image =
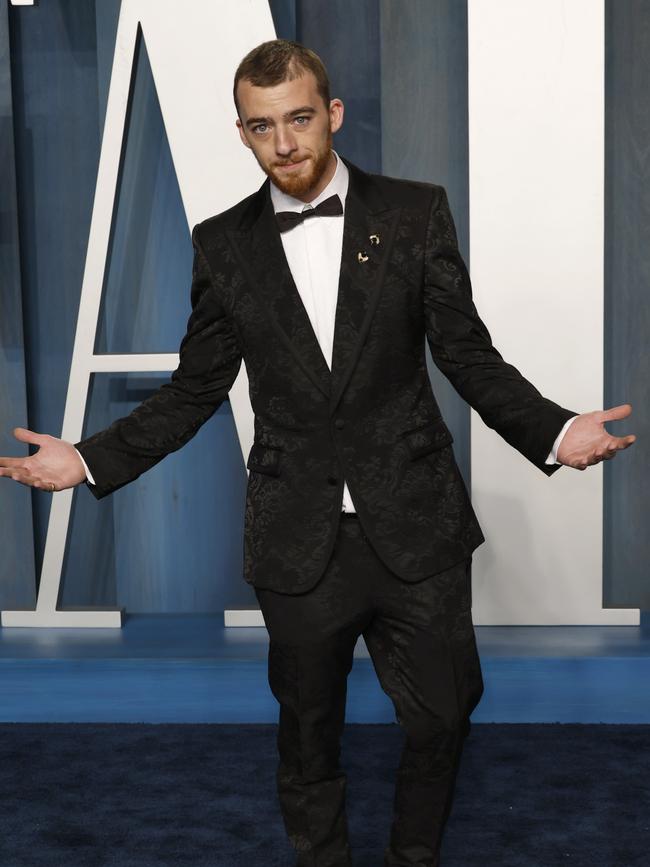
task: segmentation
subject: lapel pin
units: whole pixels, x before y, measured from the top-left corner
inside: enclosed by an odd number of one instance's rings
[[[361,263],[368,261],[368,255],[364,252],[359,251],[361,252],[358,252],[358,262]]]
[[[371,245],[376,246],[380,245],[380,236],[377,234],[373,234],[369,236],[369,238]]]

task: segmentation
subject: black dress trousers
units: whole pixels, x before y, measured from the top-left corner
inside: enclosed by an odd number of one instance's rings
[[[396,781],[393,822],[384,861],[385,867],[437,867],[441,839],[450,807],[463,740],[469,729],[469,716],[482,695],[483,683],[471,616],[470,559],[418,583],[405,583],[387,568],[370,546],[357,515],[343,514],[333,554],[319,583],[305,594],[289,595],[259,588],[256,593],[269,635],[269,684],[280,705],[278,739],[279,761],[277,781],[280,804],[288,836],[297,853],[297,867],[348,867],[352,864],[345,811],[346,778],[339,761],[345,714],[347,676],[351,669],[356,640],[363,635],[381,686],[391,699],[405,738]]]

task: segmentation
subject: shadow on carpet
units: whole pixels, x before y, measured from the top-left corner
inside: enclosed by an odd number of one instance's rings
[[[0,864],[4,867],[220,867],[292,867],[294,860],[285,838],[275,794],[275,725],[2,724],[0,755]],[[650,862],[650,726],[574,725],[481,725],[474,725],[465,748],[454,807],[443,848],[443,867],[646,867]],[[348,725],[344,736],[343,760],[348,772],[348,814],[356,867],[380,867],[390,824],[394,774],[403,737],[396,725]]]

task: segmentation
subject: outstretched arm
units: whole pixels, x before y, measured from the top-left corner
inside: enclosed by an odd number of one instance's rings
[[[88,466],[95,482],[91,489],[96,497],[101,498],[133,480],[191,439],[206,420],[212,415],[227,396],[241,365],[242,355],[233,325],[213,285],[208,264],[197,237],[196,228],[192,236],[195,251],[191,297],[192,311],[180,349],[179,365],[168,382],[126,416],[105,429],[74,445],[53,437],[17,429],[17,439],[39,446],[39,451],[29,458],[0,458],[0,474],[44,490],[60,490],[84,482],[86,475],[81,456]]]
[[[424,293],[426,333],[433,361],[467,403],[477,411],[485,423],[547,475],[551,475],[560,465],[546,463],[554,442],[565,423],[578,413],[565,408],[544,397],[514,366],[506,362],[493,344],[488,329],[480,317],[473,302],[471,283],[467,269],[458,249],[456,233],[445,190],[438,186],[432,200],[426,239]]]
[[[89,488],[98,499],[107,495],[133,480],[191,439],[226,398],[240,368],[242,353],[233,324],[213,283],[208,263],[197,236],[196,227],[192,236],[195,251],[191,297],[192,311],[180,349],[179,365],[169,381],[132,411],[129,415],[114,422],[110,427],[75,444],[97,483]]]
[[[629,405],[580,415],[547,399],[514,367],[506,362],[492,343],[489,332],[474,306],[469,275],[458,249],[455,228],[444,189],[440,187],[434,195],[427,229],[424,296],[427,336],[433,360],[460,394],[481,416],[485,423],[548,475],[565,465],[580,469],[611,457],[634,442],[634,436],[616,437],[604,430],[603,422],[626,417],[632,411]],[[553,444],[565,424],[572,416],[576,416],[559,444],[556,464],[546,463]]]

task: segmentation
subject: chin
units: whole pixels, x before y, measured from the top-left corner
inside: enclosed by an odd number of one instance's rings
[[[331,151],[332,140],[331,132],[325,146],[322,150],[318,149],[313,151],[311,156],[307,157],[308,165],[301,169],[298,173],[286,175],[274,169],[264,169],[273,182],[282,192],[295,198],[302,198],[306,196],[318,185],[328,167]]]
[[[275,171],[269,173],[273,182],[282,192],[293,197],[305,196],[315,185],[319,179],[316,175],[313,163],[310,159],[310,165],[294,176],[285,174]]]

